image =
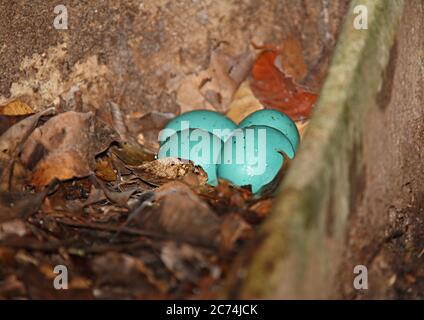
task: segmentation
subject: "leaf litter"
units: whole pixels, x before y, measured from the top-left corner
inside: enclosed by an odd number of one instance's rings
[[[222,179],[216,187],[208,186],[205,170],[189,161],[173,158],[155,160],[158,133],[174,114],[155,112],[123,116],[118,103],[112,101],[102,110],[88,110],[89,106],[82,105],[82,97],[76,93],[77,102],[73,108],[50,108],[34,114],[30,106],[17,102],[1,107],[0,164],[0,298],[63,299],[130,298],[134,299],[179,298],[218,298],[232,261],[245,243],[255,237],[257,228],[272,208],[275,191],[290,164],[284,166],[274,181],[258,196],[253,195],[249,187],[234,187]],[[228,57],[218,47],[211,52],[210,65],[206,70],[186,76],[177,90],[176,100],[182,111],[207,108],[226,113],[235,123],[257,109],[274,108],[287,112],[302,127],[310,115],[316,96],[300,83],[307,75],[306,65],[299,62],[301,49],[294,39],[287,39],[281,47],[271,46],[250,49],[236,57]],[[55,265],[66,265],[70,273],[69,290],[54,290]]]

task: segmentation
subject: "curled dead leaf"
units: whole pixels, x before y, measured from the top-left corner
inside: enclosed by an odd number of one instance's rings
[[[55,108],[49,108],[44,111],[28,117],[17,123],[11,127],[5,132],[1,135],[0,140],[0,160],[9,160],[10,158],[15,152],[17,148],[21,143],[25,141],[29,134],[34,130],[38,123],[39,119],[43,116],[47,115],[51,115],[55,113]]]
[[[34,110],[24,102],[18,100],[14,100],[4,105],[0,106],[0,115],[15,116],[33,114]]]
[[[133,219],[145,229],[162,233],[180,241],[210,247],[217,247],[219,243],[220,220],[210,207],[195,194],[188,186],[181,182],[175,181],[166,184],[155,190],[155,203],[158,205],[150,208],[150,213],[145,212],[140,212],[140,216]]]
[[[89,175],[93,170],[95,166],[95,155],[105,149],[110,144],[113,137],[105,127],[98,124],[98,125],[91,112],[85,113],[70,111],[58,115],[52,118],[41,127],[37,128],[31,135],[23,147],[21,158],[22,162],[32,169],[32,183],[38,187],[46,185],[55,178],[62,180],[66,180],[76,177],[84,177]]]
[[[144,146],[137,143],[127,142],[122,142],[119,147],[113,146],[111,149],[114,154],[122,160],[125,164],[135,166],[143,164],[147,161],[151,161],[155,159],[155,154]]]
[[[96,162],[96,166],[95,171],[96,176],[105,181],[111,182],[116,181],[117,176],[109,160],[107,159],[100,159],[100,160]]]
[[[32,183],[37,186],[44,186],[50,183],[55,178],[61,180],[65,180],[77,177],[83,177],[89,175],[91,172],[87,164],[87,160],[85,156],[81,155],[81,153],[74,149],[70,149],[62,152],[53,153],[38,163],[32,175]]]

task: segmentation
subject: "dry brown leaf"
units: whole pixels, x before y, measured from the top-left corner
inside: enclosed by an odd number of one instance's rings
[[[279,51],[280,55],[278,58],[277,64],[281,64],[281,71],[286,73],[288,76],[292,77],[295,82],[299,83],[307,76],[308,70],[304,59],[303,50],[300,42],[298,37],[293,36],[289,36],[283,40],[279,47],[281,47]]]
[[[87,289],[91,287],[92,285],[92,281],[89,279],[85,277],[80,276],[76,275],[78,276],[73,276],[69,284],[69,288],[72,289]],[[55,275],[56,277],[56,274]]]
[[[59,115],[51,119],[43,126],[34,131],[28,140],[23,150],[21,158],[23,162],[29,164],[38,145],[42,145],[45,150],[45,154],[40,160],[30,164],[34,167],[33,171],[32,182],[37,186],[42,186],[48,184],[52,179],[57,178],[61,180],[70,179],[76,177],[83,177],[90,174],[90,161],[94,161],[94,155],[90,152],[90,125],[91,113],[79,113],[71,111]],[[93,159],[90,159],[90,153]]]
[[[38,187],[46,185],[55,178],[62,180],[87,176],[91,173],[94,166],[94,158],[96,153],[104,149],[107,144],[103,139],[102,134],[93,129],[92,113],[82,113],[69,111],[52,118],[41,127],[36,129],[25,144],[21,156],[22,161],[33,169],[32,181],[34,185]],[[42,151],[41,155],[34,156],[41,147]]]
[[[262,219],[266,217],[268,215],[272,208],[274,202],[272,198],[268,198],[259,201],[250,206],[249,209],[251,211],[259,218]]]
[[[158,139],[159,133],[171,119],[175,117],[175,114],[171,113],[165,113],[153,111],[143,115],[133,114],[126,118],[127,122],[127,126],[129,131],[133,136],[137,137],[137,142],[142,145],[156,152],[159,150],[159,146]]]
[[[77,149],[69,149],[61,152],[53,152],[37,163],[37,165],[32,175],[32,182],[34,185],[39,187],[44,186],[51,182],[55,178],[61,180],[65,180],[77,177],[82,177],[87,176],[91,173],[86,156],[82,155]]]
[[[26,163],[37,144],[42,144],[48,153],[53,152],[60,148],[77,146],[78,144],[87,145],[87,141],[89,138],[89,132],[90,120],[92,117],[92,113],[82,113],[70,111],[58,115],[52,118],[41,127],[36,129],[29,138],[23,150],[21,159]]]
[[[127,295],[128,293],[127,289],[130,289],[131,295],[134,298],[136,294],[142,295],[144,293],[148,292],[152,295],[156,290],[159,292],[166,292],[172,283],[172,282],[162,280],[157,278],[155,274],[142,260],[132,256],[111,251],[105,254],[96,257],[92,260],[91,264],[93,271],[97,276],[97,279],[95,284],[98,298],[102,298],[103,291],[101,290],[102,286],[106,289],[104,293],[109,297],[114,293],[109,289],[108,291],[108,286],[120,287],[122,286],[125,290],[122,292]],[[115,293],[118,294],[117,298],[120,297],[118,292]]]
[[[27,115],[10,116],[0,115],[0,136],[4,133],[11,127],[20,121],[29,116]]]
[[[28,117],[17,123],[8,129],[0,138],[0,160],[9,160],[16,150],[19,144],[20,145],[36,126],[40,118],[45,115],[49,115],[54,114],[55,111],[53,107],[44,111]]]
[[[2,286],[0,289],[0,299],[5,299],[8,297],[21,297],[25,295],[26,293],[26,289],[24,283],[20,282],[23,280],[19,280],[16,274],[12,274],[8,276],[3,278],[2,282]]]
[[[116,181],[117,176],[109,160],[107,159],[100,159],[100,160],[96,162],[96,166],[95,171],[96,176],[105,181],[110,182]]]
[[[240,123],[243,119],[253,112],[264,108],[258,99],[254,95],[252,92],[248,81],[244,81],[240,86],[234,95],[231,103],[229,106],[228,111],[226,115],[228,117],[236,123]]]
[[[136,143],[128,142],[123,142],[120,144],[120,148],[114,146],[111,149],[114,154],[122,160],[125,164],[134,166],[143,164],[147,161],[151,161],[155,159],[155,153],[151,150],[148,149],[142,145]]]
[[[209,270],[209,272],[215,279],[220,275],[220,271],[217,267],[216,269],[208,263],[205,257],[199,249],[185,243],[179,244],[175,242],[165,242],[161,249],[161,258],[166,267],[170,270],[177,279],[181,281],[187,281],[193,283],[197,283],[199,279],[204,273],[205,270]]]
[[[83,206],[88,206],[88,205],[96,203],[100,201],[106,200],[107,198],[103,191],[103,190],[96,188],[93,184],[91,187],[90,193],[87,199],[82,205]]]
[[[54,180],[51,184],[38,193],[22,194],[20,195],[19,199],[13,199],[9,194],[5,193],[0,193],[1,196],[0,201],[0,223],[18,218],[22,218],[24,219],[38,211],[44,199],[56,186],[58,180]]]
[[[237,241],[241,240],[245,240],[252,237],[254,233],[252,227],[247,223],[238,215],[234,214],[230,214],[225,217],[221,224],[220,231],[220,248],[223,254],[229,253],[235,249]]]
[[[132,189],[124,191],[114,191],[109,189],[106,184],[101,181],[95,177],[94,176],[90,176],[90,180],[93,184],[94,185],[103,191],[107,198],[112,202],[122,206],[127,206],[128,201],[132,194],[133,194],[138,190],[136,189]]]
[[[294,120],[294,121],[308,119],[312,111],[313,106],[317,100],[317,95],[309,91],[305,88],[295,83],[292,78],[288,76],[276,65],[276,61],[279,54],[278,50],[266,50],[260,54],[253,65],[251,73],[252,79],[250,84],[252,91],[261,103],[267,108],[276,109],[282,111]]]
[[[232,100],[233,95],[239,85],[245,78],[249,72],[251,63],[253,58],[252,54],[248,51],[240,56],[239,59],[232,59],[216,50],[211,53],[210,65],[207,69],[202,71],[197,74],[193,74],[186,77],[179,87],[177,94],[177,103],[180,105],[181,113],[198,109],[208,109],[222,112],[226,112]]]
[[[188,186],[181,182],[175,181],[166,184],[155,190],[155,201],[159,206],[152,207],[150,213],[140,212],[140,216],[134,218],[143,229],[159,232],[172,237],[177,240],[194,244],[210,247],[217,247],[219,243],[220,220],[208,205],[197,196]]]
[[[6,238],[7,236],[14,235],[21,237],[25,236],[29,233],[29,229],[27,225],[20,219],[15,219],[0,224],[0,240]],[[1,261],[1,256],[0,259]]]

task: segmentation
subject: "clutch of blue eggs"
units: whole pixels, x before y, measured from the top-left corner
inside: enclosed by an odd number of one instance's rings
[[[160,149],[158,155],[158,159],[169,157],[174,157],[191,161],[202,168],[208,174],[208,183],[213,186],[218,185],[218,179],[224,179],[237,186],[246,186],[250,185],[253,193],[257,193],[274,180],[284,163],[285,159],[284,154],[290,159],[294,158],[299,143],[300,137],[295,123],[285,114],[276,110],[265,109],[254,112],[241,121],[238,125],[221,113],[207,110],[197,110],[184,113],[172,119],[159,134]]]

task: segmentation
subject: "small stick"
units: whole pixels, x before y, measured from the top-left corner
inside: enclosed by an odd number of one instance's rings
[[[109,226],[101,224],[93,223],[84,223],[74,222],[62,220],[57,220],[59,223],[70,227],[87,229],[104,231],[111,232],[118,232],[125,233],[131,235],[143,236],[164,239],[170,238],[161,234],[150,231],[136,229],[124,226]]]

